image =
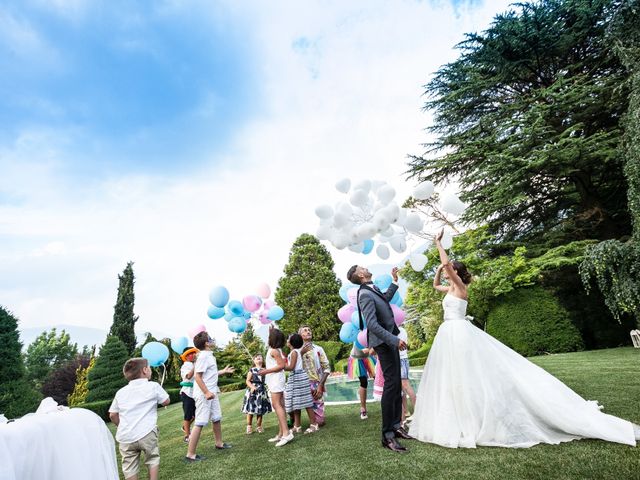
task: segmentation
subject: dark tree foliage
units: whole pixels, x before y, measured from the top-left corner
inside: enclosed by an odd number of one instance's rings
[[[514,240],[558,245],[568,240],[617,238],[631,231],[621,142],[623,117],[629,104],[629,70],[613,52],[605,29],[622,2],[614,0],[541,0],[536,2],[516,4],[509,12],[497,16],[489,29],[481,34],[469,34],[459,46],[460,58],[440,69],[426,87],[429,99],[425,107],[435,115],[430,131],[435,137],[423,157],[414,157],[410,163],[410,175],[431,181],[459,180],[463,193],[462,198],[470,205],[465,214],[465,220],[479,224],[488,223],[490,230],[502,241]]]
[[[58,404],[67,405],[68,396],[72,393],[76,383],[78,368],[87,368],[91,358],[87,356],[78,356],[73,360],[69,361],[58,368],[50,372],[43,384],[41,390],[44,397],[52,397]]]

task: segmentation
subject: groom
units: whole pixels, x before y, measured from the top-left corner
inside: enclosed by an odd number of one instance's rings
[[[394,267],[391,273],[394,282],[384,294],[372,282],[372,274],[364,267],[353,265],[347,273],[347,279],[355,284],[360,285],[357,302],[360,314],[360,327],[363,328],[363,316],[366,321],[368,346],[374,349],[380,362],[384,378],[384,387],[381,404],[383,422],[382,429],[382,446],[395,452],[402,453],[408,451],[395,438],[411,438],[401,426],[402,404],[401,369],[400,365],[399,350],[404,350],[408,347],[405,342],[397,337],[399,330],[394,320],[393,313],[389,303],[398,288],[398,268]]]

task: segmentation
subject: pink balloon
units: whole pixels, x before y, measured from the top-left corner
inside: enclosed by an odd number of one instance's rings
[[[393,312],[394,320],[397,326],[404,324],[406,313],[396,305],[391,303],[391,307]]]
[[[253,295],[249,295],[244,297],[242,302],[245,309],[249,312],[254,312],[258,310],[262,304],[262,300],[257,296]]]
[[[188,333],[190,338],[192,339],[199,333],[203,331],[206,331],[206,327],[205,326],[201,324],[191,329]]]
[[[256,292],[258,295],[264,299],[268,298],[271,294],[271,290],[268,284],[266,283],[262,283],[257,287]]]
[[[351,322],[351,317],[353,313],[355,310],[354,306],[350,304],[346,304],[338,310],[337,315],[341,322],[346,324]]]
[[[357,306],[357,299],[358,287],[353,287],[347,291],[347,296],[350,304],[354,306],[354,307]]]
[[[271,321],[267,316],[267,313],[264,311],[258,315],[258,320],[261,324],[266,325],[272,322]]]
[[[367,329],[365,329],[360,332],[359,332],[357,336],[357,340],[362,346],[366,347],[368,346],[367,337]]]
[[[263,303],[263,305],[264,311],[268,311],[271,307],[275,305],[275,302],[271,300],[265,300]]]

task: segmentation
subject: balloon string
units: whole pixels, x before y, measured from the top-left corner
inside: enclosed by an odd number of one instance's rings
[[[162,387],[165,379],[166,373],[166,368],[165,364],[162,364],[163,372],[161,378],[161,380],[160,384]]]

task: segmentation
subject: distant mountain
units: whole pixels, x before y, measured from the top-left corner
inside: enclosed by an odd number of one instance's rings
[[[33,327],[20,329],[20,338],[23,345],[24,349],[38,337],[43,331],[48,331],[55,327],[59,334],[63,329],[69,334],[72,342],[77,344],[80,350],[84,345],[91,346],[95,345],[99,347],[105,342],[108,331],[98,328],[59,324],[55,325],[39,327]],[[151,332],[155,337],[161,339],[169,336],[162,332]],[[144,338],[146,332],[137,332],[137,338],[139,342]]]

